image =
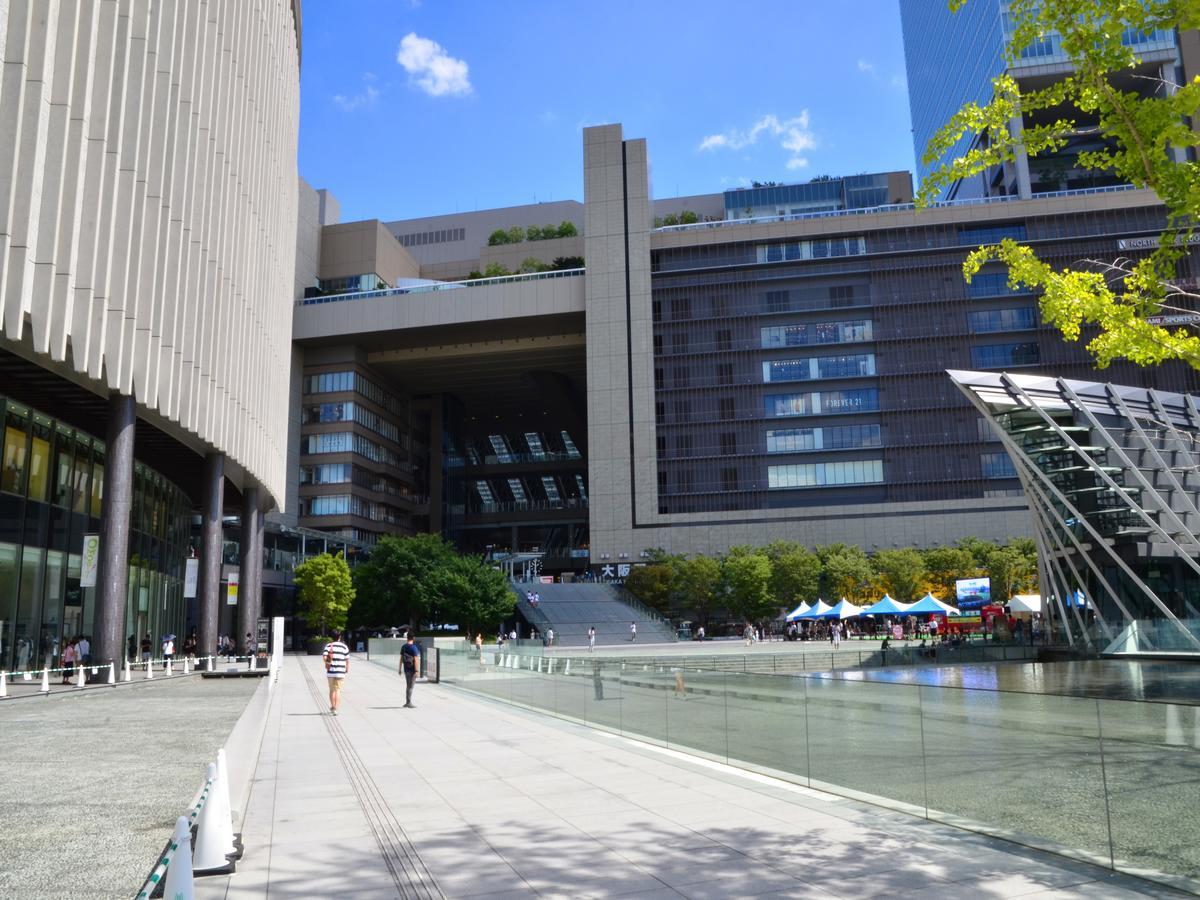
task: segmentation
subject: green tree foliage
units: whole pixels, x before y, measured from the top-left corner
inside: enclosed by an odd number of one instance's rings
[[[558,226],[556,236],[562,238],[577,236],[578,232],[576,226],[570,220],[565,220]]]
[[[518,274],[525,274],[546,271],[552,267],[548,264],[543,262],[535,257],[526,257],[522,262],[518,270]]]
[[[728,602],[733,613],[749,623],[774,618],[779,610],[779,605],[769,591],[772,572],[770,560],[763,554],[752,552],[736,552],[732,549],[721,565],[723,580],[728,592]]]
[[[556,270],[563,270],[585,268],[585,262],[584,257],[580,256],[555,257],[551,265],[551,269]]]
[[[525,231],[519,226],[513,226],[508,229],[507,233],[508,239],[507,243],[512,244],[522,243],[525,238]]]
[[[773,566],[769,590],[780,604],[792,606],[802,601],[812,601],[818,594],[822,566],[818,556],[795,542],[779,540],[767,545],[763,550]]]
[[[937,162],[967,134],[981,137],[967,153],[942,166],[923,181],[917,202],[928,204],[947,184],[1015,159],[1019,142],[1009,131],[1009,121],[1031,113],[1040,114],[1045,122],[1025,129],[1018,140],[1030,156],[1057,154],[1080,131],[1096,133],[1106,141],[1101,149],[1078,154],[1079,167],[1109,174],[1158,193],[1168,211],[1157,251],[1140,260],[1085,261],[1085,268],[1059,270],[1039,258],[1033,249],[1009,239],[974,251],[963,265],[968,282],[989,260],[1006,264],[1010,286],[1040,290],[1041,317],[1071,341],[1078,341],[1085,326],[1099,329],[1087,346],[1100,368],[1121,357],[1145,366],[1178,359],[1200,369],[1200,338],[1186,327],[1173,328],[1150,323],[1148,316],[1194,311],[1195,296],[1172,283],[1200,215],[1200,163],[1175,158],[1200,145],[1200,134],[1187,124],[1200,108],[1200,77],[1182,86],[1140,92],[1122,89],[1114,77],[1128,72],[1139,62],[1135,50],[1121,41],[1127,29],[1143,34],[1200,28],[1200,4],[1194,0],[1011,0],[1007,11],[1015,30],[1005,52],[1012,61],[1053,30],[1073,67],[1073,74],[1043,87],[1022,91],[1016,80],[1005,74],[993,80],[993,99],[985,105],[967,103],[932,139],[923,158],[928,165]],[[953,10],[968,2],[992,2],[988,0],[951,0]],[[1094,127],[1079,124],[1078,119],[1099,123]]]
[[[672,566],[666,563],[652,563],[647,565],[633,567],[623,583],[625,587],[649,607],[663,613],[669,610],[675,578],[675,572]]]
[[[967,536],[959,540],[955,546],[970,553],[976,568],[981,569],[986,567],[988,555],[997,548],[993,542],[971,536]]]
[[[673,213],[669,213],[661,218],[661,226],[675,226],[681,224],[678,215]]]
[[[912,602],[920,597],[927,574],[924,559],[921,553],[914,549],[880,550],[872,559],[873,564],[882,586],[895,600],[902,602]]]
[[[852,545],[834,544],[817,550],[822,563],[830,602],[836,602],[837,598],[845,597],[853,601],[867,599],[873,574],[871,562],[861,548]]]
[[[1031,584],[1036,568],[1021,547],[1011,544],[995,549],[988,555],[986,565],[987,576],[991,579],[990,590],[994,602],[1007,603],[1013,594],[1017,593],[1025,586]]]
[[[502,229],[497,229],[489,235],[488,244],[490,246],[504,245],[510,243],[509,231]]]
[[[721,585],[721,568],[716,560],[703,556],[698,556],[691,559],[680,559],[677,565],[676,590],[681,604],[686,608],[694,611],[696,619],[703,623],[707,623],[709,613],[715,601],[717,593]]]
[[[685,210],[680,213],[679,220],[680,224],[696,224],[699,220],[699,216],[693,211],[689,210]]]
[[[435,599],[430,590],[430,577],[436,571],[448,567],[455,554],[452,546],[438,535],[419,534],[408,537],[383,536],[372,550],[369,560],[356,566],[353,577],[359,595],[353,609],[353,618],[356,624],[367,626],[415,625],[429,614]]]
[[[932,591],[941,599],[952,604],[956,594],[956,580],[975,577],[978,567],[974,557],[969,551],[960,547],[936,547],[924,551],[923,556]]]
[[[429,572],[422,583],[431,607],[437,610],[441,619],[458,624],[463,633],[469,635],[485,630],[490,634],[515,609],[517,598],[504,574],[488,565],[481,557],[455,555],[445,558],[443,565]]]
[[[349,568],[344,558],[340,553],[335,556],[327,553],[308,558],[294,569],[294,582],[297,587],[300,611],[309,626],[317,629],[320,635],[326,636],[334,629],[342,629],[346,625],[348,613],[356,595]]]
[[[529,226],[526,228],[525,237],[527,241],[537,241],[543,238],[542,230],[540,226]]]
[[[485,268],[482,274],[484,278],[500,277],[514,274],[507,267],[500,263],[496,262],[491,262]]]

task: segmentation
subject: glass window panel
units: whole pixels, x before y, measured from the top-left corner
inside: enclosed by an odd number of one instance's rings
[[[27,466],[28,414],[19,413],[10,408],[6,418],[3,453],[3,470],[0,474],[0,490],[10,493],[24,494]]]

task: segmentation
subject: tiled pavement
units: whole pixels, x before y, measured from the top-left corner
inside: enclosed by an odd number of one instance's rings
[[[394,673],[360,659],[353,662],[339,717],[327,715],[321,666],[316,658],[288,657],[276,690],[242,828],[246,851],[235,875],[197,880],[197,898],[213,898],[558,897],[732,898],[739,897],[1109,898],[1177,895],[1165,889],[1073,861],[761,777],[477,698],[447,686],[418,685],[415,710],[403,709],[403,682]]]

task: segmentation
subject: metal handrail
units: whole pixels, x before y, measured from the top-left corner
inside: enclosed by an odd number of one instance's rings
[[[434,293],[441,291],[472,287],[481,287],[514,282],[534,281],[554,278],[575,277],[585,274],[585,268],[576,268],[543,272],[529,273],[457,281],[369,291],[351,292],[299,299],[293,302],[295,306],[317,305],[327,303],[373,299],[414,294]]]
[[[623,585],[613,584],[612,586],[616,591],[620,599],[648,619],[666,625],[674,636],[675,632],[671,622],[665,617],[645,604]]]

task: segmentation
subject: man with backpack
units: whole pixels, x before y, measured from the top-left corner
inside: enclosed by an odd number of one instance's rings
[[[324,647],[323,656],[329,688],[330,714],[336,716],[340,701],[340,693],[343,682],[348,673],[350,648],[341,640],[341,632],[336,630],[332,634],[333,640]]]
[[[404,675],[406,683],[406,697],[405,708],[415,708],[412,702],[412,696],[415,679],[419,676],[420,662],[420,649],[415,643],[414,637],[410,631],[404,646],[401,651],[401,669]]]

